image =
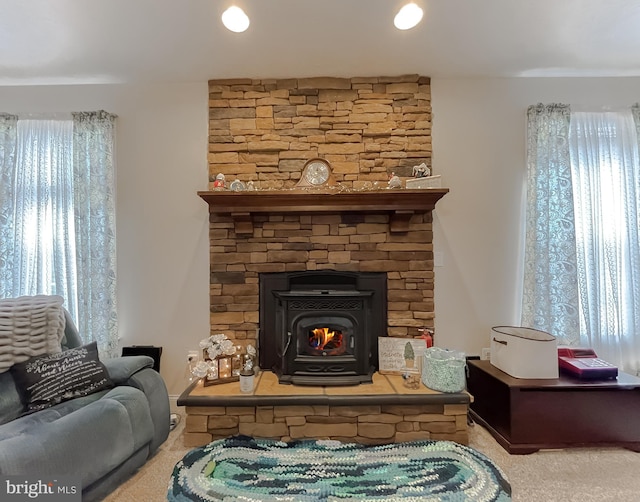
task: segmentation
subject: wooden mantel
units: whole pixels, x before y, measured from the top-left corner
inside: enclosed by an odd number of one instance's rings
[[[198,195],[209,204],[210,214],[229,214],[234,220],[237,233],[253,233],[252,215],[263,213],[342,213],[346,212],[390,213],[390,232],[407,232],[411,214],[432,211],[437,201],[449,192],[449,188],[428,188],[426,189],[400,189],[396,190],[386,189],[366,191],[306,190],[271,191],[199,191]]]

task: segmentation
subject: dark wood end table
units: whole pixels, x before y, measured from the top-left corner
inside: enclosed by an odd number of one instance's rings
[[[588,446],[620,446],[640,452],[640,378],[620,372],[617,379],[592,381],[582,380],[561,374],[559,379],[519,379],[510,376],[484,360],[473,360],[469,362],[468,392],[474,397],[470,407],[471,418],[486,428],[509,453],[518,454],[532,453],[540,449]]]

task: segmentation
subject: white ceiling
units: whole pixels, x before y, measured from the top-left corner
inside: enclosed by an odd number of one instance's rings
[[[202,82],[212,78],[276,78],[318,76],[369,76],[417,74],[438,78],[461,77],[595,76],[640,76],[640,0],[413,0],[426,10],[422,24],[404,33],[393,28],[393,18],[404,0],[197,0],[0,0],[0,85],[153,82]],[[252,20],[249,29],[241,35],[227,31],[220,22],[221,11],[233,3],[242,7]]]

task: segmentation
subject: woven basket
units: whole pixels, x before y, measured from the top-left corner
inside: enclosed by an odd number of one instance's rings
[[[438,391],[448,393],[458,393],[465,389],[466,385],[466,359],[464,353],[457,351],[452,351],[436,347],[432,347],[425,350],[423,358],[422,380],[425,386]]]

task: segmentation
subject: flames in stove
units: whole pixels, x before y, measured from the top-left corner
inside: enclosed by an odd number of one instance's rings
[[[339,330],[326,327],[318,327],[309,331],[309,345],[311,348],[321,352],[325,355],[334,355],[344,353],[345,349],[343,341],[343,333]]]

